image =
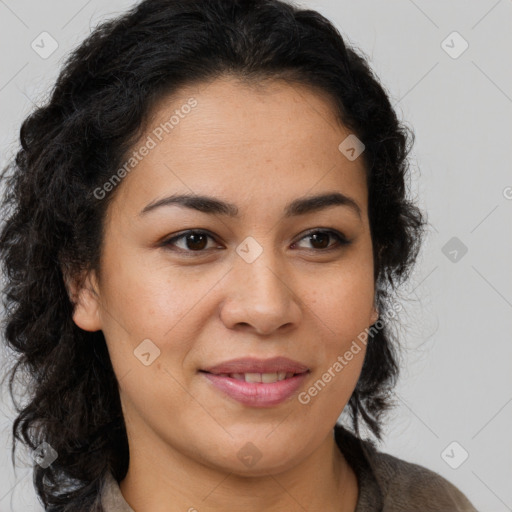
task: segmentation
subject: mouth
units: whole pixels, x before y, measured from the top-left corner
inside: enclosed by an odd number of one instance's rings
[[[220,363],[210,367],[202,368],[201,371],[218,375],[222,374],[232,376],[238,380],[242,380],[240,376],[248,377],[248,379],[259,379],[259,374],[265,379],[272,379],[283,380],[290,374],[294,375],[306,372],[311,369],[306,365],[283,356],[279,356],[265,359],[261,359],[253,357],[246,357],[234,359]],[[248,382],[267,382],[264,380],[245,380]]]
[[[256,372],[234,373],[216,373],[200,370],[200,372],[218,376],[219,377],[229,378],[235,380],[250,383],[263,383],[268,384],[277,382],[292,378],[298,375],[309,373],[309,370],[301,372],[276,372],[262,373]]]
[[[217,374],[206,371],[200,371],[199,375],[204,375],[206,382],[216,393],[220,393],[221,397],[230,399],[245,406],[255,408],[266,408],[278,406],[295,395],[304,384],[310,370],[298,373],[289,372],[267,373],[221,373]]]
[[[212,386],[216,393],[220,391],[223,398],[227,397],[244,405],[252,407],[268,407],[277,405],[292,397],[304,383],[311,370],[307,365],[283,356],[264,359],[248,357],[229,360],[216,365],[198,370],[199,374],[204,375],[207,384]]]

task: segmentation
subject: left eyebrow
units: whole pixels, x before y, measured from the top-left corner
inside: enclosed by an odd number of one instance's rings
[[[211,196],[191,194],[176,194],[150,203],[138,214],[141,216],[160,207],[175,205],[196,210],[205,213],[215,215],[225,215],[233,218],[238,217],[239,209],[235,204],[227,202]],[[303,215],[318,211],[335,206],[344,206],[356,213],[360,220],[362,216],[361,208],[354,199],[344,194],[337,192],[333,192],[312,196],[308,196],[294,200],[285,207],[283,216],[286,218]]]

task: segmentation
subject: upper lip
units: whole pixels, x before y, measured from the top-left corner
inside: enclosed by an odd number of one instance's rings
[[[215,374],[229,373],[276,373],[280,372],[295,373],[303,373],[309,371],[309,368],[303,364],[285,357],[275,357],[269,359],[247,358],[240,358],[226,361],[216,365],[202,369],[202,371]]]

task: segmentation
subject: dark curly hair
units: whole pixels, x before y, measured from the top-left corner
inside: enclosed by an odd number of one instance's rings
[[[48,511],[87,511],[95,502],[103,477],[109,469],[119,482],[126,476],[129,459],[127,438],[116,379],[102,332],[87,332],[77,327],[72,318],[75,305],[68,295],[64,276],[79,280],[87,270],[99,270],[103,222],[115,189],[100,202],[93,191],[109,180],[146,128],[153,106],[185,85],[205,83],[228,74],[253,84],[272,78],[309,86],[330,98],[336,118],[365,144],[363,158],[368,186],[368,209],[374,255],[376,305],[381,315],[381,327],[370,336],[362,372],[348,404],[353,430],[359,435],[360,419],[381,441],[381,415],[391,407],[391,392],[398,376],[398,344],[385,317],[397,288],[409,275],[418,254],[425,228],[424,215],[407,197],[408,156],[415,134],[398,120],[387,95],[361,53],[344,42],[338,30],[318,12],[302,9],[280,0],[144,0],[116,19],[103,22],[70,54],[45,105],[34,110],[22,123],[20,135],[21,148],[1,173],[5,187],[0,238],[1,259],[4,271],[5,341],[17,355],[8,373],[10,394],[18,414],[13,424],[13,465],[17,440],[34,450],[46,441],[59,455],[48,468],[34,463],[34,486]],[[16,403],[13,383],[20,370],[28,379],[22,384],[23,407]]]

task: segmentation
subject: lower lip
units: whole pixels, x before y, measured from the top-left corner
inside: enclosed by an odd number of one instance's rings
[[[303,383],[309,372],[298,374],[290,378],[272,383],[251,383],[227,377],[204,372],[201,372],[214,386],[235,400],[245,405],[255,407],[267,407],[277,405],[281,403],[293,395]]]

